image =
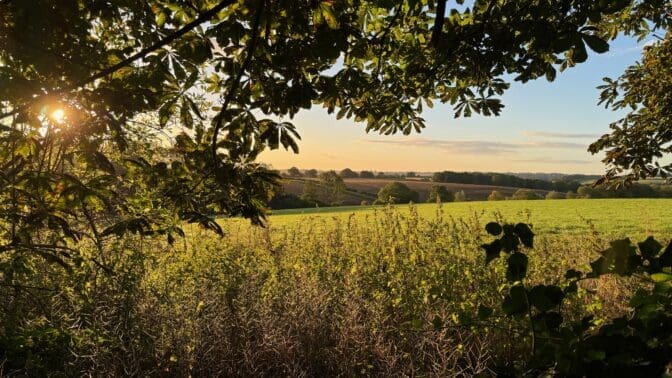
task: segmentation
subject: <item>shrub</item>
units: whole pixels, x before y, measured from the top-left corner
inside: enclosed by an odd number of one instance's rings
[[[467,201],[467,197],[465,192],[462,190],[461,190],[456,193],[455,194],[454,198],[454,202],[462,202]]]
[[[454,194],[445,187],[447,186],[439,185],[432,185],[429,194],[427,202],[431,203],[440,202],[453,202],[455,198]]]
[[[565,199],[566,197],[567,196],[563,193],[555,191],[551,191],[546,194],[545,199],[551,200],[554,199]]]
[[[517,200],[536,200],[541,198],[537,193],[530,189],[519,189],[513,194],[512,199]]]
[[[506,290],[500,308],[510,324],[525,324],[529,338],[521,338],[521,343],[529,342],[527,357],[517,372],[510,366],[503,368],[511,376],[524,376],[533,371],[536,376],[668,376],[672,357],[672,274],[668,273],[672,265],[672,241],[664,251],[662,245],[650,236],[642,242],[635,245],[627,238],[610,242],[610,247],[600,252],[602,256],[589,264],[591,271],[583,272],[569,268],[560,283],[532,285],[527,279],[529,260],[526,251],[533,248],[534,234],[528,225],[521,223],[515,225],[490,222],[485,228],[488,234],[498,238],[480,247],[485,251],[485,265],[503,254],[508,255],[506,262]],[[606,321],[596,321],[590,313],[568,316],[562,305],[575,298],[580,289],[579,284],[587,280],[594,280],[607,275],[626,277],[636,277],[642,281],[640,287],[630,301],[631,308],[626,315]],[[482,306],[478,310],[479,321],[486,321],[495,309]]]
[[[290,177],[303,177],[303,175],[300,170],[296,167],[291,167],[291,168],[287,170],[287,175]]]
[[[408,203],[412,201],[417,202],[419,198],[418,192],[412,190],[404,184],[399,182],[392,182],[384,186],[378,193],[378,200],[384,203]]]
[[[311,207],[315,205],[315,201],[308,201],[301,198],[293,194],[289,193],[279,193],[274,196],[268,204],[269,208],[274,209],[291,209]]]
[[[368,206],[370,205],[369,201],[365,200],[362,200],[360,204],[362,206]]]
[[[346,179],[351,178],[358,178],[359,176],[359,174],[348,168],[344,168],[346,169],[341,170],[339,174],[342,178]]]
[[[500,192],[496,190],[493,190],[487,198],[488,201],[501,201],[506,199],[504,195]]]

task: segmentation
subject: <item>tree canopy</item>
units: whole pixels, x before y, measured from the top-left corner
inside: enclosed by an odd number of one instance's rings
[[[390,182],[380,189],[377,195],[378,199],[378,202],[388,204],[403,204],[411,202],[417,202],[419,199],[419,193],[411,189],[405,184],[398,182]]]
[[[440,185],[432,185],[430,189],[428,197],[427,202],[431,203],[442,202],[442,203],[446,202],[450,202],[454,201],[454,194],[448,190],[446,186]]]
[[[624,1],[620,0],[476,0],[467,7],[463,1],[390,0],[252,0],[131,1],[38,0],[0,2],[0,177],[2,181],[0,219],[13,227],[2,231],[3,249],[50,247],[42,251],[55,256],[54,245],[88,236],[97,241],[127,232],[181,235],[180,222],[187,220],[222,233],[213,215],[241,215],[260,225],[264,218],[264,206],[276,188],[278,175],[255,160],[264,149],[284,148],[298,153],[299,134],[290,119],[301,110],[320,105],[337,116],[365,123],[366,130],[383,134],[420,132],[425,125],[422,110],[436,101],[453,105],[455,116],[498,115],[504,107],[499,98],[508,87],[507,77],[523,82],[543,77],[553,81],[557,72],[586,61],[589,49],[599,53],[609,50],[607,41],[621,32],[645,36],[651,28],[670,27],[669,1],[659,0]],[[630,161],[617,152],[606,157],[615,165],[635,170],[648,160],[635,150]],[[613,139],[603,139],[593,150],[617,146],[623,138],[616,129]],[[644,116],[637,112],[622,126],[628,129]],[[647,95],[626,103],[650,104],[655,97]],[[666,87],[648,86],[640,91],[658,93]],[[664,53],[669,42],[648,51]],[[645,60],[646,67],[655,63],[654,58]],[[661,116],[654,111],[646,119]],[[670,136],[662,132],[659,142]]]
[[[650,177],[661,176],[668,179],[672,174],[672,163],[661,162],[662,158],[669,156],[672,151],[672,71],[669,66],[672,61],[672,34],[668,34],[662,39],[645,48],[642,61],[628,68],[624,74],[615,80],[605,77],[600,100],[606,107],[614,110],[631,109],[624,117],[610,125],[612,132],[604,135],[590,146],[590,152],[606,151],[604,161],[608,166],[607,179],[621,176],[627,182]]]

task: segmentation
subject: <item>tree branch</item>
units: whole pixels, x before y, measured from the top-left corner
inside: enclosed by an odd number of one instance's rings
[[[185,26],[152,45],[145,48],[120,62],[98,72],[86,78],[60,89],[36,96],[28,100],[25,104],[5,113],[0,114],[0,120],[24,111],[34,103],[46,97],[50,96],[61,95],[82,87],[95,81],[111,74],[129,65],[135,61],[143,58],[149,54],[171,43],[210,19],[216,15],[217,13],[235,2],[235,0],[224,0]]]
[[[247,47],[247,53],[244,61],[238,73],[234,79],[222,105],[222,108],[217,116],[217,120],[214,127],[211,147],[212,151],[212,156],[214,160],[215,168],[217,168],[219,164],[217,158],[217,143],[218,135],[223,123],[224,114],[238,89],[243,75],[247,71],[252,58],[253,57],[259,35],[259,30],[261,17],[266,1],[262,0],[257,10],[251,32],[251,38]]]
[[[439,0],[437,7],[434,26],[430,42],[433,46],[438,47],[442,32],[445,21],[445,13],[447,0]]]

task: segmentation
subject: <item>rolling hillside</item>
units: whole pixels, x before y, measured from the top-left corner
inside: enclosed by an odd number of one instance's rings
[[[419,193],[421,202],[426,202],[431,185],[442,185],[447,187],[449,191],[456,192],[462,190],[465,192],[468,200],[486,200],[488,196],[494,189],[506,196],[510,196],[520,188],[495,186],[464,184],[442,183],[437,183],[429,181],[413,180],[371,179],[354,178],[344,180],[348,189],[344,201],[344,205],[359,205],[363,200],[370,201],[375,200],[377,193],[382,187],[391,182],[401,182]],[[284,179],[283,186],[285,192],[299,196],[303,193],[303,189],[305,181],[310,179]],[[545,195],[548,191],[540,190],[534,190],[541,195]]]

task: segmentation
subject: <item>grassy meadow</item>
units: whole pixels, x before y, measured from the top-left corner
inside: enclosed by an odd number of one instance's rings
[[[442,215],[457,218],[471,217],[475,215],[486,220],[503,219],[512,222],[526,222],[532,224],[537,234],[578,233],[593,231],[618,237],[640,237],[644,235],[672,235],[672,200],[668,199],[574,199],[569,200],[499,201],[462,202],[441,204]],[[371,217],[381,210],[381,206],[345,206],[304,209],[274,210],[269,218],[269,224],[272,228],[289,226],[299,223],[311,222],[317,220],[322,222],[327,218],[347,218],[353,214],[357,218]],[[416,204],[414,206],[419,216],[430,219],[437,216],[437,204]],[[409,211],[409,205],[396,205],[395,209],[406,215]]]
[[[240,219],[221,220],[227,235],[222,238],[187,225],[187,238],[170,246],[162,239],[148,240],[133,236],[121,239],[102,257],[92,247],[82,255],[98,256],[99,261],[84,258],[72,274],[38,259],[30,260],[30,270],[21,274],[26,287],[49,289],[16,291],[2,286],[6,318],[20,314],[30,320],[15,332],[21,348],[9,351],[13,361],[23,361],[32,375],[61,370],[66,375],[259,376],[352,376],[359,375],[494,376],[508,366],[519,364],[531,353],[523,319],[507,319],[499,308],[507,286],[504,260],[498,259],[485,266],[481,244],[492,239],[482,230],[488,221],[531,222],[536,236],[534,249],[530,251],[529,283],[561,282],[567,268],[587,271],[589,262],[616,237],[631,236],[635,242],[652,233],[662,242],[669,242],[672,200],[546,200],[534,201],[476,202],[369,208],[362,207],[279,211],[270,216],[267,228],[252,227]],[[568,320],[585,313],[593,314],[598,324],[628,311],[627,304],[638,282],[633,278],[607,277],[584,281],[577,294],[561,310]],[[480,306],[494,307],[495,313],[486,323],[478,318]],[[117,274],[104,274],[96,262],[109,266]],[[4,365],[2,373],[12,373],[13,366]]]

